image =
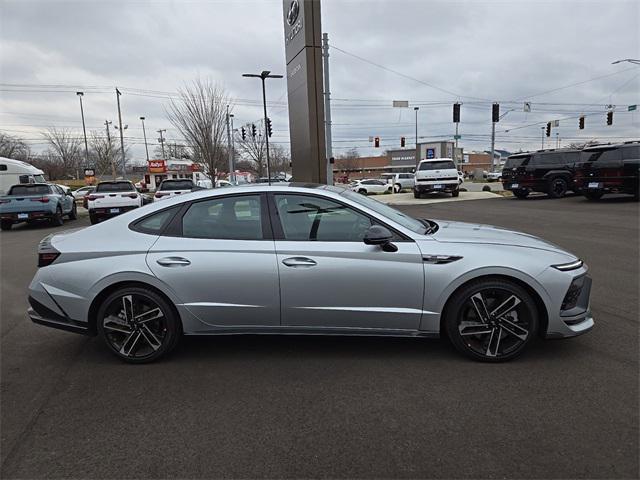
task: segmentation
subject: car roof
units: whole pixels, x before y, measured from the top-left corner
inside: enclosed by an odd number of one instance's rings
[[[610,144],[612,143],[594,145],[590,146],[584,148],[584,150],[591,151],[596,151],[601,149],[605,149],[618,148],[625,147],[636,146],[640,144],[640,140],[631,141],[620,143]]]
[[[452,158],[444,157],[444,158],[426,159],[420,160],[419,164],[420,163],[432,162],[441,161],[453,161],[453,159]]]

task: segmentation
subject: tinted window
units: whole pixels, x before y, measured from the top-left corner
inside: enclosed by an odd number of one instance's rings
[[[517,157],[509,157],[506,161],[504,167],[505,168],[511,168],[518,167],[522,165],[526,165],[529,161],[531,157],[529,156],[521,156]]]
[[[636,146],[630,146],[621,148],[622,159],[624,160],[631,159],[640,159],[640,145]]]
[[[131,191],[135,191],[134,185],[129,182],[103,182],[98,184],[96,188],[96,192],[110,192]]]
[[[443,161],[427,162],[420,163],[419,167],[418,169],[422,171],[427,170],[455,169],[455,164],[451,160],[447,161]]]
[[[303,241],[328,241],[361,242],[368,228],[372,225],[371,219],[365,215],[339,203],[330,200],[312,196],[296,195],[275,195],[276,205],[286,240]]]
[[[163,230],[165,226],[171,219],[180,207],[178,206],[155,213],[136,223],[134,229],[143,233],[158,234]]]
[[[617,161],[621,160],[621,156],[620,149],[616,148],[610,148],[608,149],[602,149],[582,152],[582,161],[589,162],[602,162]]]
[[[257,240],[263,240],[260,196],[252,195],[250,196],[243,196],[216,198],[192,204],[182,219],[182,229],[184,237],[217,239]]]
[[[29,175],[20,175],[19,178],[19,183],[24,184],[33,183],[32,180]]]
[[[191,190],[194,186],[192,180],[183,180],[181,181],[164,181],[161,185],[160,190],[164,191],[171,190]]]
[[[5,164],[0,164],[0,171],[6,171],[7,169],[7,165]]]
[[[32,195],[46,195],[51,193],[50,186],[46,185],[34,185],[20,185],[12,186],[8,194],[11,195],[25,195],[23,196]]]

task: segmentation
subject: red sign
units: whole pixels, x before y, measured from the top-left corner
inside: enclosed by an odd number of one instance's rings
[[[196,163],[193,163],[190,167],[192,172],[197,172],[201,171],[201,165]]]
[[[167,170],[166,161],[164,160],[149,160],[148,163],[149,172],[152,173],[165,173]]]

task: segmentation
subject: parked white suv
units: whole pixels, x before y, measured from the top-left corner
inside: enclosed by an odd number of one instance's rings
[[[394,192],[397,193],[404,189],[411,189],[414,185],[415,177],[413,173],[385,173],[381,175],[382,179],[386,180],[394,186]]]
[[[423,193],[445,192],[450,193],[454,197],[459,196],[459,178],[457,169],[453,160],[448,158],[441,158],[439,159],[433,159],[423,160],[419,163],[415,173],[415,182],[413,190],[415,198],[420,198]]]
[[[87,197],[87,203],[91,224],[97,223],[103,220],[142,206],[144,200],[130,181],[108,181],[98,183],[96,190]]]
[[[392,186],[390,183],[386,183],[386,181],[378,179],[363,179],[352,182],[349,186],[350,189],[356,192],[366,195],[374,193],[380,193],[391,192]]]
[[[192,179],[168,179],[163,181],[157,190],[154,196],[154,200],[157,201],[161,199],[167,199],[179,194],[188,193],[195,189],[196,187]]]

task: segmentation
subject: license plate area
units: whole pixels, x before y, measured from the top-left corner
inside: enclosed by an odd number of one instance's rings
[[[433,185],[433,189],[441,189],[444,187],[441,185]]]
[[[514,189],[519,188],[519,184],[517,183],[513,183],[515,184],[511,184],[511,188]]]
[[[588,188],[593,189],[598,189],[600,186],[601,185],[597,182],[589,182],[588,184]]]
[[[27,219],[29,218],[29,214],[27,213],[19,213],[17,216],[18,219]]]
[[[111,208],[110,210],[109,208],[109,213],[119,213],[120,211],[120,209],[118,208]]]

